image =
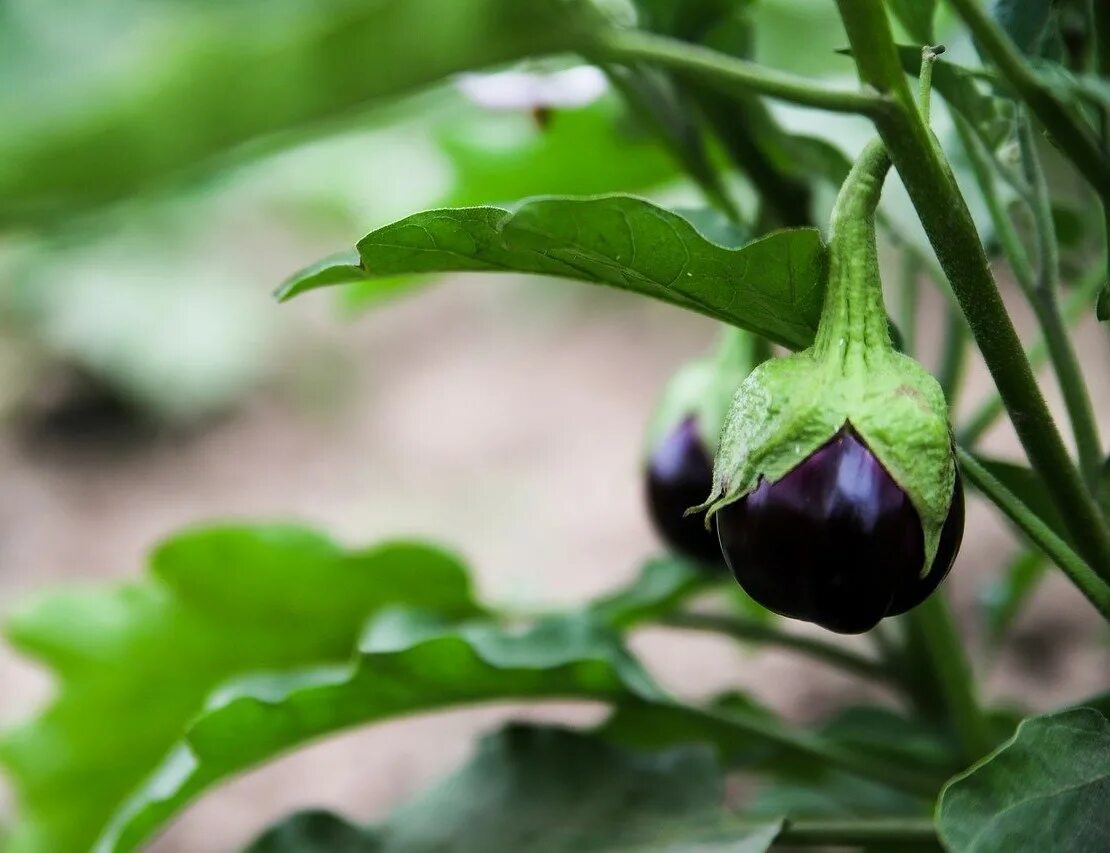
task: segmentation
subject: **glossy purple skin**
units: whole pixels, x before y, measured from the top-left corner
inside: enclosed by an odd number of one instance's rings
[[[651,453],[647,467],[647,503],[653,523],[662,538],[672,550],[702,565],[725,569],[724,560],[715,530],[706,530],[703,514],[684,516],[686,510],[705,501],[712,488],[712,461],[699,435],[695,418],[691,416],[682,421]]]
[[[924,557],[924,538],[918,514],[909,499],[855,433],[847,427],[776,483],[761,482],[754,492],[717,512],[719,539],[727,562],[743,589],[760,604],[783,615],[809,621],[836,632],[850,634],[866,632],[885,617],[905,612],[925,600],[946,576],[961,544],[964,522],[963,488],[958,475],[950,508],[932,566],[924,580],[919,577]]]

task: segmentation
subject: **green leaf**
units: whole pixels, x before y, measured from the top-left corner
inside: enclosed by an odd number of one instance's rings
[[[1014,463],[982,456],[977,454],[976,458],[990,473],[1019,498],[1055,532],[1066,541],[1070,541],[1070,536],[1056,507],[1049,497],[1039,476],[1029,467]]]
[[[1053,0],[995,0],[991,9],[992,16],[1023,53],[1036,55],[1041,50],[1053,20]]]
[[[596,731],[606,740],[628,748],[651,751],[687,744],[705,744],[713,747],[723,763],[730,767],[751,766],[777,752],[767,741],[750,729],[730,725],[721,719],[685,708],[638,702],[619,705]],[[774,713],[743,694],[729,694],[715,703],[713,709],[728,718],[754,722],[757,726],[775,723],[777,719]]]
[[[908,35],[922,46],[934,44],[934,19],[937,5],[936,0],[888,0],[888,7],[893,15],[905,29]]]
[[[677,557],[669,556],[648,561],[637,578],[630,584],[593,602],[590,608],[592,615],[603,623],[616,628],[625,628],[635,623],[655,618],[672,610],[695,593],[715,585],[722,586],[720,579],[707,574],[705,570]]]
[[[336,814],[321,810],[311,810],[294,813],[266,830],[246,848],[245,853],[379,853],[383,850],[382,839],[371,829],[359,827]]]
[[[1083,853],[1104,848],[1110,829],[1110,722],[1095,709],[1084,708],[1026,719],[1007,743],[946,785],[939,799],[936,816],[938,831],[947,849],[959,853],[1008,853],[1015,850],[1050,850],[1054,853]]]
[[[474,109],[461,116],[453,115],[433,132],[454,173],[454,185],[444,202],[444,206],[466,206],[495,203],[529,196],[549,194],[590,195],[615,192],[635,192],[660,185],[679,176],[677,165],[653,135],[637,125],[616,97],[606,97],[584,108],[555,110],[541,126],[526,112],[498,112]],[[384,289],[390,295],[415,288],[427,281],[425,277],[401,276],[394,284],[368,277],[359,269],[349,271],[351,285],[343,289],[344,307],[357,310],[379,303]],[[295,286],[299,290],[335,283],[317,279],[314,283],[300,281],[316,269],[311,268],[291,278],[283,287]],[[337,276],[347,276],[344,267],[359,264],[356,252],[339,255]]]
[[[96,847],[100,851],[133,849],[199,793],[222,779],[310,740],[349,727],[407,714],[462,704],[512,698],[582,697],[602,701],[668,701],[608,630],[586,614],[546,619],[525,630],[505,629],[486,622],[449,626],[440,619],[418,611],[398,610],[384,613],[368,625],[359,641],[356,659],[348,665],[319,667],[240,679],[210,698],[205,710],[193,720],[180,744],[117,813]]]
[[[990,584],[982,593],[982,599],[988,642],[995,646],[1000,642],[1026,602],[1047,574],[1048,566],[1046,559],[1039,550],[1022,551],[1004,570],[1002,576]]]
[[[638,754],[612,746],[588,734],[560,728],[513,724],[481,741],[475,754],[465,766],[391,815],[382,826],[363,830],[337,817],[316,812],[294,815],[268,831],[249,848],[249,853],[305,853],[333,851],[335,841],[348,843],[347,850],[416,853],[447,850],[463,853],[513,853],[520,850],[567,851],[708,849],[701,846],[723,818],[724,777],[712,754],[703,748],[686,747],[653,754]],[[772,820],[728,836],[726,850],[766,851],[781,829],[781,820]]]
[[[495,206],[425,211],[373,232],[357,244],[363,269],[375,277],[414,273],[465,271],[495,271],[540,274],[607,285],[640,293],[750,330],[790,347],[807,346],[815,332],[823,297],[825,254],[817,229],[780,230],[738,249],[728,249],[706,240],[689,222],[644,200],[624,195],[581,199],[548,198],[526,201],[513,212]],[[283,287],[277,295],[285,300],[305,291],[295,285]]]
[[[448,159],[455,174],[455,184],[444,204],[451,207],[502,203],[525,197],[552,194],[581,195],[639,191],[671,180],[679,175],[678,168],[653,135],[613,96],[605,97],[583,108],[554,110],[541,126],[526,113],[493,113],[487,109],[460,119],[454,117],[435,131],[437,143]]]
[[[1096,304],[1096,316],[1099,322],[1110,322],[1110,279],[1103,286],[1099,293]]]
[[[425,545],[398,543],[350,553],[317,534],[291,526],[206,528],[178,536],[159,547],[150,558],[150,574],[141,581],[103,590],[79,590],[48,594],[15,614],[6,631],[15,648],[51,667],[58,679],[57,695],[37,717],[6,733],[0,744],[0,758],[10,772],[22,816],[11,841],[11,851],[85,851],[124,798],[166,755],[214,687],[231,677],[263,669],[306,666],[345,660],[367,615],[390,605],[407,604],[461,618],[478,612],[464,568],[450,555]]]
[[[336,254],[315,263],[295,273],[284,281],[281,287],[299,290],[308,290],[339,285],[356,285],[371,280],[359,264],[358,252],[351,251]],[[366,308],[420,287],[427,280],[424,276],[399,276],[373,281],[372,287],[357,288],[347,287],[344,292],[344,302],[347,307],[354,309]]]
[[[0,140],[0,224],[50,221],[123,199],[233,154],[250,141],[252,155],[313,130],[320,132],[351,111],[425,87],[455,73],[539,55],[571,51],[588,45],[601,21],[588,3],[553,0],[335,0],[327,3],[288,3],[277,9],[255,3],[178,5],[175,15],[161,29],[137,27],[135,20],[121,21],[116,33],[151,36],[111,52],[116,62],[91,74],[81,63],[67,63],[69,46],[52,27],[37,35],[45,84],[7,87],[0,102],[0,114],[9,130]]]

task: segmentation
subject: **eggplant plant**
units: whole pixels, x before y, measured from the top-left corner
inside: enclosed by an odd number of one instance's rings
[[[293,275],[276,290],[281,302],[327,287],[369,302],[445,273],[517,273],[615,288],[706,316],[720,326],[717,346],[676,373],[630,447],[642,446],[643,504],[664,549],[631,584],[574,608],[523,618],[477,598],[462,559],[433,544],[401,540],[352,551],[305,527],[239,524],[190,529],[158,545],[143,576],[128,585],[43,595],[15,610],[6,627],[11,645],[53,671],[58,689],[39,714],[2,734],[0,756],[18,805],[1,843],[15,853],[142,849],[195,800],[230,777],[327,735],[408,715],[485,702],[578,699],[605,705],[605,720],[587,729],[515,723],[483,738],[463,767],[384,818],[302,810],[257,833],[252,853],[371,851],[762,850],[796,848],[1094,853],[1110,844],[1110,691],[1046,713],[984,698],[989,657],[979,635],[954,619],[945,584],[965,534],[965,491],[1007,519],[1023,549],[1013,564],[995,566],[996,590],[982,615],[994,647],[1047,573],[1058,570],[1110,624],[1110,460],[1087,382],[1106,382],[1108,366],[1079,360],[1072,327],[1107,320],[1110,207],[1110,4],[1096,0],[813,0],[826,26],[776,34],[800,52],[832,35],[843,49],[820,59],[841,81],[766,61],[769,0],[336,0],[286,4],[263,26],[250,2],[178,15],[216,15],[221,26],[189,27],[150,77],[104,71],[80,82],[88,96],[44,120],[10,124],[0,144],[0,224],[24,234],[98,217],[134,201],[174,192],[184,179],[333,128],[354,114],[388,122],[406,97],[520,62],[524,70],[465,82],[535,121],[536,146],[458,158],[473,181],[448,203],[371,229],[354,248]],[[629,647],[629,632],[644,625],[717,633],[743,644],[784,649],[883,689],[888,703],[849,708],[814,727],[797,726],[736,691],[697,704],[673,696]],[[918,361],[916,314],[923,282],[941,294],[943,344],[936,364]],[[973,349],[985,363],[993,388],[964,418],[955,414]],[[979,439],[1006,416],[1029,464],[984,456]],[[998,282],[1011,278],[1037,322],[1036,341],[1021,341]],[[604,77],[604,109],[551,82]],[[670,207],[659,185],[681,179],[701,197],[700,207]],[[1037,371],[1048,364],[1061,391],[1063,418],[1049,410]],[[634,119],[652,143],[644,156],[623,136]],[[910,200],[899,216],[883,202],[897,180]],[[753,779],[750,796],[725,796],[728,777]],[[442,98],[410,99],[414,111],[443,109]],[[801,113],[816,117],[805,134],[788,129]],[[544,76],[577,61],[595,72]],[[19,115],[18,97],[6,96],[0,115]],[[899,300],[886,300],[898,266]]]

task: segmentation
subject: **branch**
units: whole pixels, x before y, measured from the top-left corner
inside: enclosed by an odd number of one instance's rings
[[[1110,583],[1100,577],[1087,563],[1034,512],[1000,482],[967,451],[961,447],[957,450],[961,469],[970,481],[985,495],[1063,571],[1106,619],[1110,620]]]
[[[1067,522],[1072,536],[1084,555],[1110,576],[1110,530],[1074,465],[1038,387],[1020,341],[993,278],[976,228],[946,160],[918,113],[896,52],[883,6],[873,0],[837,0],[862,81],[892,99],[897,108],[877,111],[872,117],[890,153],[941,264],[949,280],[1029,458]]]
[[[993,21],[979,0],[950,0],[951,5],[968,27],[981,50],[994,64],[1020,97],[1030,108],[1051,135],[1056,145],[1093,186],[1105,203],[1110,200],[1110,161],[1100,148],[1098,140],[1090,128],[1067,109],[1054,94],[1050,87],[1041,80],[1006,33]],[[1096,6],[1105,1],[1096,0]]]
[[[802,105],[835,112],[875,115],[888,106],[883,98],[873,95],[825,88],[806,78],[778,71],[707,48],[672,38],[636,30],[614,29],[603,34],[594,48],[605,61],[624,63],[646,62],[690,73],[727,91],[746,95],[759,94]]]
[[[859,676],[893,686],[900,687],[898,676],[880,662],[816,638],[783,632],[772,626],[750,620],[729,616],[689,612],[679,612],[665,616],[658,620],[660,624],[677,628],[720,633],[742,640],[777,646],[795,651]]]

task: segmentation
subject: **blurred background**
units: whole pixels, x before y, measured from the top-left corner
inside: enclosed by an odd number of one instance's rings
[[[115,175],[81,173],[83,157],[95,153],[97,113],[159,102],[180,63],[228,46],[228,23],[257,17],[259,2],[5,0],[0,18],[0,447],[0,610],[45,587],[135,578],[150,547],[179,527],[226,518],[294,519],[315,525],[353,546],[411,534],[442,543],[465,556],[486,599],[524,609],[582,601],[627,580],[660,548],[644,513],[641,468],[644,429],[662,385],[679,366],[711,345],[717,328],[708,320],[633,296],[583,285],[506,276],[459,276],[433,282],[399,281],[386,295],[357,285],[278,304],[270,294],[290,274],[396,218],[435,205],[505,202],[542,193],[635,192],[675,207],[704,204],[671,155],[624,106],[602,74],[559,60],[506,75],[459,79],[366,109],[344,109],[221,158],[217,164],[132,190],[129,178],[206,132],[191,125],[189,98],[165,105]],[[538,709],[482,708],[393,722],[318,745],[240,778],[191,809],[155,850],[217,851],[241,843],[291,807],[333,806],[368,819],[383,813],[466,756],[474,735],[513,715],[588,720],[598,708],[562,706]],[[1049,574],[1002,644],[987,691],[1045,709],[1105,688],[1110,652],[1097,617],[1063,578]],[[666,685],[689,697],[741,685],[793,720],[812,721],[861,697],[861,685],[780,651],[747,652],[724,640],[646,628],[634,641]],[[756,5],[755,56],[770,65],[853,85],[833,4],[764,0]],[[1020,548],[1004,522],[973,496],[964,547],[947,587],[968,636],[981,636],[997,573]],[[50,683],[40,672],[0,646],[0,728],[23,719],[49,697]],[[1087,311],[1076,338],[1105,436],[1110,416],[1107,334]],[[867,138],[867,125],[802,110],[775,108],[779,122],[853,155]],[[278,42],[346,11],[342,2],[310,3],[269,2],[262,27]],[[916,326],[923,362],[936,365],[943,301],[925,282]],[[1001,419],[982,443],[995,456],[1022,458],[1012,429]],[[969,413],[992,386],[976,360],[961,405]],[[1030,314],[1001,266],[997,271],[1020,328],[1032,338]],[[893,221],[913,223],[908,203],[893,179],[883,205]],[[749,208],[754,194],[743,175],[733,174],[731,190]],[[823,218],[833,193],[824,187],[813,200]],[[1060,395],[1047,373],[1043,386],[1057,412]],[[15,808],[0,779],[0,817]],[[222,82],[195,78],[197,99]],[[935,123],[942,141],[951,130],[941,109]],[[1082,221],[1081,202],[1060,211]],[[969,50],[956,36],[949,55]]]

